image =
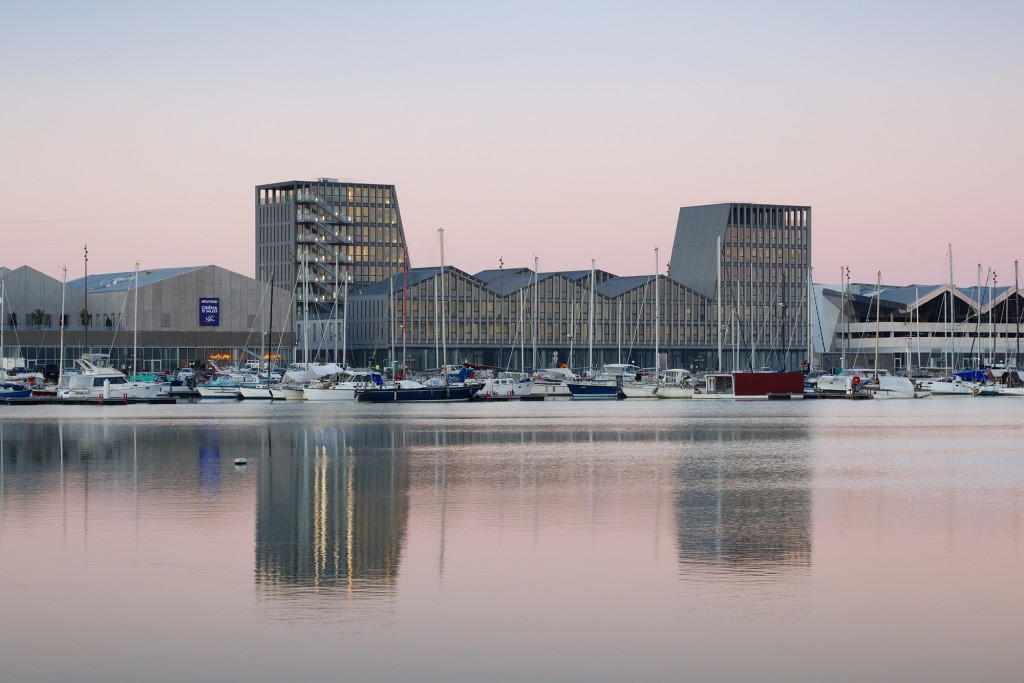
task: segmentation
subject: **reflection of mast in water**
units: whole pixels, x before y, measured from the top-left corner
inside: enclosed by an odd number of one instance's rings
[[[394,434],[375,426],[357,429],[354,439],[342,429],[309,429],[296,427],[288,437],[294,456],[275,459],[269,455],[273,438],[267,434],[267,455],[258,470],[256,536],[256,583],[265,590],[279,584],[307,586],[319,590],[338,588],[357,592],[361,586],[390,585],[395,578],[407,514],[408,471],[405,459],[394,447]]]
[[[435,459],[435,500],[437,499],[438,485],[440,481],[440,534],[439,543],[438,576],[443,579],[444,573],[445,548],[446,542],[445,536],[446,528],[446,498],[447,494],[446,479],[447,438],[445,438],[444,448],[439,448],[435,450],[441,457],[440,468]],[[447,436],[446,432],[435,430],[434,446],[440,446],[438,435]]]
[[[3,446],[4,442],[3,435],[3,424],[0,422],[0,528],[2,528],[4,509],[4,487],[5,483],[4,461],[5,459]],[[62,484],[63,482],[63,473],[62,475]]]
[[[694,455],[683,460],[678,468],[677,521],[680,562],[687,566],[722,565],[738,568],[777,569],[809,565],[811,557],[811,465],[806,446],[807,428],[797,427],[754,433],[748,428],[709,428],[694,430],[691,438]]]

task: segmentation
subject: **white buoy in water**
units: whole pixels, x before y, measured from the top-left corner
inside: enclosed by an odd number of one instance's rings
[[[243,457],[239,457],[239,458],[234,459],[234,464],[237,465],[246,465],[247,463],[247,459]]]

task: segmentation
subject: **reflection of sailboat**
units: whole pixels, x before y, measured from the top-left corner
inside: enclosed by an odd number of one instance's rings
[[[262,457],[258,469],[256,522],[256,580],[259,591],[273,596],[281,585],[289,587],[285,600],[295,600],[294,586],[351,589],[361,581],[374,595],[394,582],[399,566],[408,513],[407,492],[410,478],[407,459],[394,450],[401,433],[394,427],[382,429],[377,425],[349,433],[344,430],[296,428],[283,436],[297,457]],[[268,449],[279,431],[266,434]]]

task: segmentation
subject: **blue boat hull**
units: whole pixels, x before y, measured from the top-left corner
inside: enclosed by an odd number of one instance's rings
[[[613,400],[622,397],[621,393],[618,386],[613,384],[590,384],[568,383],[568,387],[572,395],[573,400]]]
[[[466,386],[448,387],[431,387],[404,389],[394,389],[384,388],[364,390],[358,394],[358,400],[369,402],[445,402],[468,401],[479,387]]]

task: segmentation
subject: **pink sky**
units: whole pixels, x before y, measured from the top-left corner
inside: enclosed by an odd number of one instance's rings
[[[57,277],[65,264],[70,278],[82,276],[82,246],[89,243],[90,273],[213,263],[251,276],[254,268],[253,186],[262,183],[322,176],[396,184],[414,266],[437,264],[436,228],[446,228],[447,261],[467,271],[540,263],[542,270],[598,268],[624,275],[652,272],[658,244],[666,267],[679,206],[729,201],[805,204],[813,207],[815,281],[835,282],[844,263],[855,281],[928,282],[948,280],[946,246],[952,242],[958,284],[973,284],[978,263],[997,269],[1000,285],[1013,283],[1013,260],[1024,256],[1024,242],[1014,204],[1024,180],[1024,92],[1018,86],[1024,67],[1024,10],[1019,3],[988,2],[975,5],[872,3],[827,9],[812,3],[698,5],[570,3],[485,7],[470,3],[376,3],[371,7],[330,7],[318,3],[143,7],[108,4],[54,10],[17,1],[5,17],[13,36],[3,42],[0,166],[0,266],[28,265]],[[338,34],[321,40],[298,30],[281,14],[307,16]]]

